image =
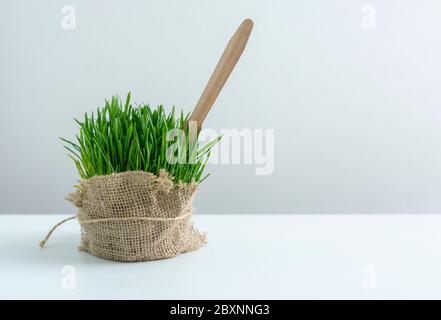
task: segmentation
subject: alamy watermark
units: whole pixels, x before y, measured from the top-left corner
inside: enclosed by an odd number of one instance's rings
[[[75,290],[77,286],[76,281],[76,268],[72,265],[64,265],[61,269],[61,288],[65,290]]]
[[[201,130],[198,135],[196,123],[190,121],[188,127],[188,133],[180,129],[175,129],[169,130],[166,136],[166,140],[170,143],[167,150],[167,162],[174,164],[178,163],[185,164],[189,163],[192,164],[197,163],[198,157],[202,156],[204,149],[203,145],[211,141],[215,141],[220,137],[220,141],[212,146],[208,163],[213,164],[234,164],[255,165],[255,175],[270,175],[274,172],[275,160],[274,133],[274,129],[221,129],[219,133],[215,130],[206,128]],[[198,145],[202,145],[201,149]]]
[[[74,6],[70,5],[64,5],[61,10],[61,25],[62,29],[67,30],[74,30],[77,28],[76,19],[76,10]]]
[[[363,290],[368,291],[374,290],[377,288],[377,284],[376,269],[373,265],[367,265],[362,268],[362,271],[361,286]]]
[[[376,29],[377,28],[376,9],[374,5],[366,5],[362,7],[361,12],[362,16],[361,21],[361,28],[366,31],[372,31]]]

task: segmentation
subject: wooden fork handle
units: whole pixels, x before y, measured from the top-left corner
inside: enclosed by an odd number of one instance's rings
[[[211,108],[239,59],[244,50],[251,33],[253,26],[253,21],[250,19],[245,19],[236,31],[230,40],[209,80],[203,92],[188,121],[196,121],[198,129],[200,129],[204,120]]]

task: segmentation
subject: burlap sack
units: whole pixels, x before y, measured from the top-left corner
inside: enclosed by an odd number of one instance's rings
[[[69,195],[68,199],[79,209],[77,217],[81,226],[81,249],[101,258],[118,261],[142,261],[166,258],[175,256],[181,253],[198,249],[206,242],[206,236],[194,229],[190,222],[193,198],[197,189],[197,183],[183,184],[174,184],[163,171],[158,177],[150,173],[139,171],[134,171],[94,177],[80,181],[80,188],[75,192]]]

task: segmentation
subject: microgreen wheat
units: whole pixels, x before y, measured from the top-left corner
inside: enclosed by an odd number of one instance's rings
[[[185,128],[189,116],[182,113],[175,115],[175,107],[168,115],[161,104],[153,111],[148,104],[131,105],[129,93],[124,104],[117,96],[113,96],[111,100],[105,102],[105,107],[96,109],[96,114],[85,114],[84,121],[75,120],[80,127],[79,133],[76,137],[76,142],[60,138],[65,143],[64,147],[69,151],[68,155],[74,162],[81,178],[86,179],[94,176],[129,171],[145,171],[158,175],[160,170],[164,170],[177,182],[200,182],[205,179],[202,175],[210,154],[210,148],[219,141],[220,137],[201,147],[190,148],[189,130]],[[178,162],[176,163],[170,162],[167,156],[168,149],[173,142],[166,139],[167,133],[172,129],[178,129],[183,130],[186,142],[185,155],[188,159],[192,149],[195,155],[195,161]]]

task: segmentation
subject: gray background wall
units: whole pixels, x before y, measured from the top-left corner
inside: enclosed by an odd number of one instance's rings
[[[275,172],[268,176],[256,176],[254,167],[249,165],[213,165],[207,169],[213,174],[202,187],[196,201],[197,212],[202,213],[412,213],[441,212],[440,190],[441,168],[441,71],[441,1],[392,0],[238,1],[209,1],[197,0],[175,1],[93,1],[87,0],[43,1],[3,0],[0,7],[0,213],[70,213],[76,210],[62,199],[70,191],[77,178],[76,171],[61,147],[58,136],[73,137],[77,129],[72,119],[96,107],[113,94],[125,95],[130,89],[135,101],[178,106],[191,111],[229,37],[244,17],[254,18],[255,26],[249,46],[207,120],[206,125],[212,128],[258,128],[275,130]],[[76,10],[76,30],[64,30],[61,26],[63,5],[73,5]],[[362,29],[363,7],[373,5],[376,10],[376,30]]]

